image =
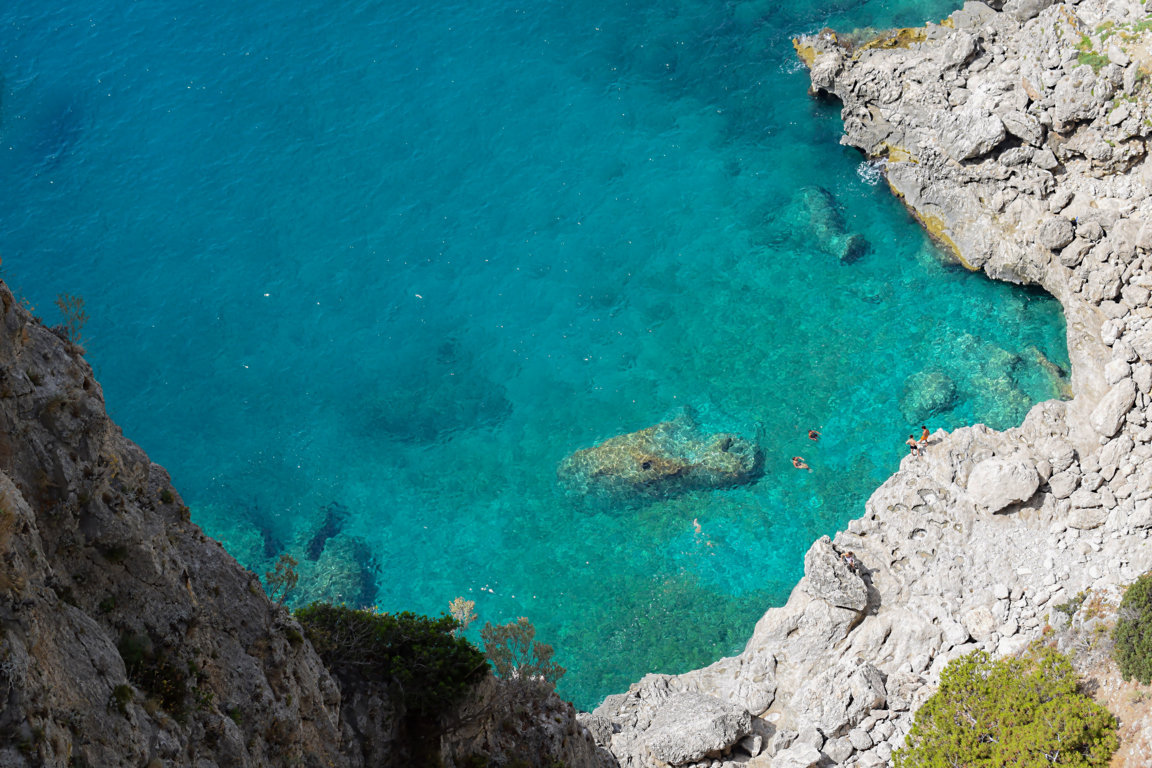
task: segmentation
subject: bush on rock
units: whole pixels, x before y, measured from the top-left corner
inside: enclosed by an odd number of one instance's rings
[[[452,635],[459,623],[447,616],[436,619],[405,612],[394,615],[313,602],[294,613],[326,667],[345,683],[386,685],[398,691],[409,714],[433,715],[442,713],[487,674],[488,667],[483,654],[468,641]]]
[[[942,672],[940,687],[918,711],[904,747],[894,753],[895,768],[991,768],[1004,765],[1019,768],[1048,768],[1052,766],[1105,767],[1118,745],[1115,717],[1079,690],[1077,677],[1068,658],[1047,647],[1022,658],[1008,658],[995,661],[985,652],[978,651],[950,662]]]
[[[1152,681],[1152,572],[1142,576],[1127,589],[1121,602],[1113,637],[1115,644],[1113,653],[1123,678],[1127,680],[1134,678],[1144,685]]]

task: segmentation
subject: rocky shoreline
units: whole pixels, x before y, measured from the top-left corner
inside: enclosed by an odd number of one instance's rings
[[[1061,301],[1067,319],[1074,399],[1038,404],[1020,427],[999,433],[979,425],[934,435],[923,458],[912,457],[866,502],[865,513],[834,538],[813,544],[805,560],[805,575],[785,606],[766,612],[743,653],[681,676],[651,675],[580,719],[625,768],[660,765],[793,767],[886,765],[908,731],[916,708],[933,690],[947,661],[978,648],[1000,656],[1016,653],[1068,618],[1054,608],[1086,590],[1111,594],[1152,567],[1152,410],[1152,165],[1146,151],[1152,128],[1152,21],[1138,0],[969,2],[943,22],[860,40],[827,31],[795,40],[797,53],[810,70],[813,94],[842,101],[846,143],[862,150],[931,235],[966,266],[1006,281],[1039,285]],[[863,567],[851,571],[840,554],[852,550]]]
[[[1086,590],[1110,594],[1152,567],[1152,227],[1152,164],[1146,152],[1152,129],[1152,24],[1138,0],[1011,0],[968,4],[942,22],[862,40],[829,32],[798,38],[795,48],[810,70],[813,91],[842,101],[846,142],[861,149],[932,235],[965,264],[996,279],[1039,284],[1061,301],[1067,318],[1074,398],[1035,405],[1021,426],[999,433],[979,425],[933,435],[923,457],[908,457],[844,531],[809,548],[803,577],[786,604],[763,615],[743,653],[682,675],[651,675],[587,713],[576,714],[552,695],[512,718],[492,715],[493,679],[462,710],[462,720],[440,745],[446,766],[481,752],[500,764],[519,758],[534,766],[683,766],[785,768],[886,765],[948,661],[977,648],[1002,656],[1017,652],[1068,618],[1055,608]],[[287,612],[267,599],[259,582],[195,526],[166,475],[107,418],[99,385],[64,329],[45,329],[0,286],[0,766],[405,765],[396,705],[383,690],[352,695],[326,669]],[[823,245],[850,260],[865,252],[814,196],[806,202],[825,227]],[[612,461],[586,462],[585,473],[630,477],[638,454],[610,443]],[[309,545],[318,556],[339,531],[338,508]],[[724,467],[732,460],[732,437],[719,436]],[[755,470],[756,456],[742,450],[741,477]],[[707,483],[729,483],[734,475],[704,475]]]

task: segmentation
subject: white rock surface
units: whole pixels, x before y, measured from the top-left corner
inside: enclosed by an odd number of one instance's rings
[[[1039,486],[1040,478],[1031,457],[1017,455],[1007,458],[989,458],[976,465],[969,475],[967,486],[968,493],[978,505],[994,513],[1012,504],[1026,501],[1031,498]]]

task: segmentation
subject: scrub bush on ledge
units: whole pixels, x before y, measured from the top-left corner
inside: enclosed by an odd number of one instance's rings
[[[1127,588],[1118,610],[1118,617],[1113,636],[1115,644],[1113,653],[1123,678],[1127,680],[1134,678],[1142,684],[1152,683],[1152,574],[1145,574]]]
[[[396,691],[409,714],[432,716],[442,714],[487,674],[488,666],[483,654],[468,641],[453,635],[458,622],[446,616],[435,619],[406,612],[393,615],[320,603],[315,603],[296,611],[295,616],[327,668],[341,680],[389,686]]]
[[[1115,717],[1079,690],[1078,680],[1068,658],[1047,647],[1021,658],[1007,658],[995,661],[985,652],[978,651],[950,662],[943,670],[939,689],[920,707],[905,746],[894,753],[895,768],[1050,768],[1055,765],[1082,768],[1104,768],[1118,745]]]
[[[566,672],[565,668],[552,661],[554,650],[551,645],[534,641],[536,629],[526,617],[520,617],[514,622],[502,625],[485,624],[481,633],[486,655],[493,667],[497,676],[503,679],[523,684],[539,684],[550,690],[554,689],[558,681]]]

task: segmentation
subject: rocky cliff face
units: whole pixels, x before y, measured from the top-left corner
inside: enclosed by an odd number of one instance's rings
[[[767,611],[742,654],[680,676],[651,675],[582,718],[624,766],[684,765],[795,768],[886,765],[910,727],[913,710],[931,693],[946,662],[979,647],[1000,656],[1019,651],[1064,617],[1052,609],[1086,589],[1108,594],[1152,567],[1152,327],[1152,167],[1146,144],[1152,129],[1152,23],[1139,0],[1010,0],[989,5],[971,1],[944,22],[864,40],[827,31],[795,41],[798,53],[810,69],[813,90],[842,101],[846,143],[860,148],[932,235],[966,265],[1000,279],[1041,285],[1061,301],[1067,316],[1074,399],[1037,405],[1021,427],[998,433],[979,425],[933,436],[924,457],[905,457],[900,471],[877,490],[845,532],[814,544],[805,561],[805,575],[784,607]],[[851,551],[860,567],[849,568],[842,554]],[[685,712],[685,696],[698,703]]]
[[[5,287],[0,287],[0,693],[0,765],[100,766],[341,764],[340,692],[287,616],[268,602],[257,580],[195,526],[163,469],[154,464],[106,416],[100,387],[73,345],[32,320]]]
[[[268,600],[257,577],[244,569],[194,524],[165,471],[122,435],[105,413],[101,389],[77,346],[32,318],[0,282],[0,767],[217,766],[408,766],[401,711],[387,691],[360,686],[345,697],[289,614]],[[575,720],[573,710],[552,694],[535,696],[528,721],[509,721],[525,707],[494,706],[502,685],[490,679],[442,740],[446,765],[480,752],[498,760],[523,753],[534,767],[557,757],[574,767],[612,764]]]

